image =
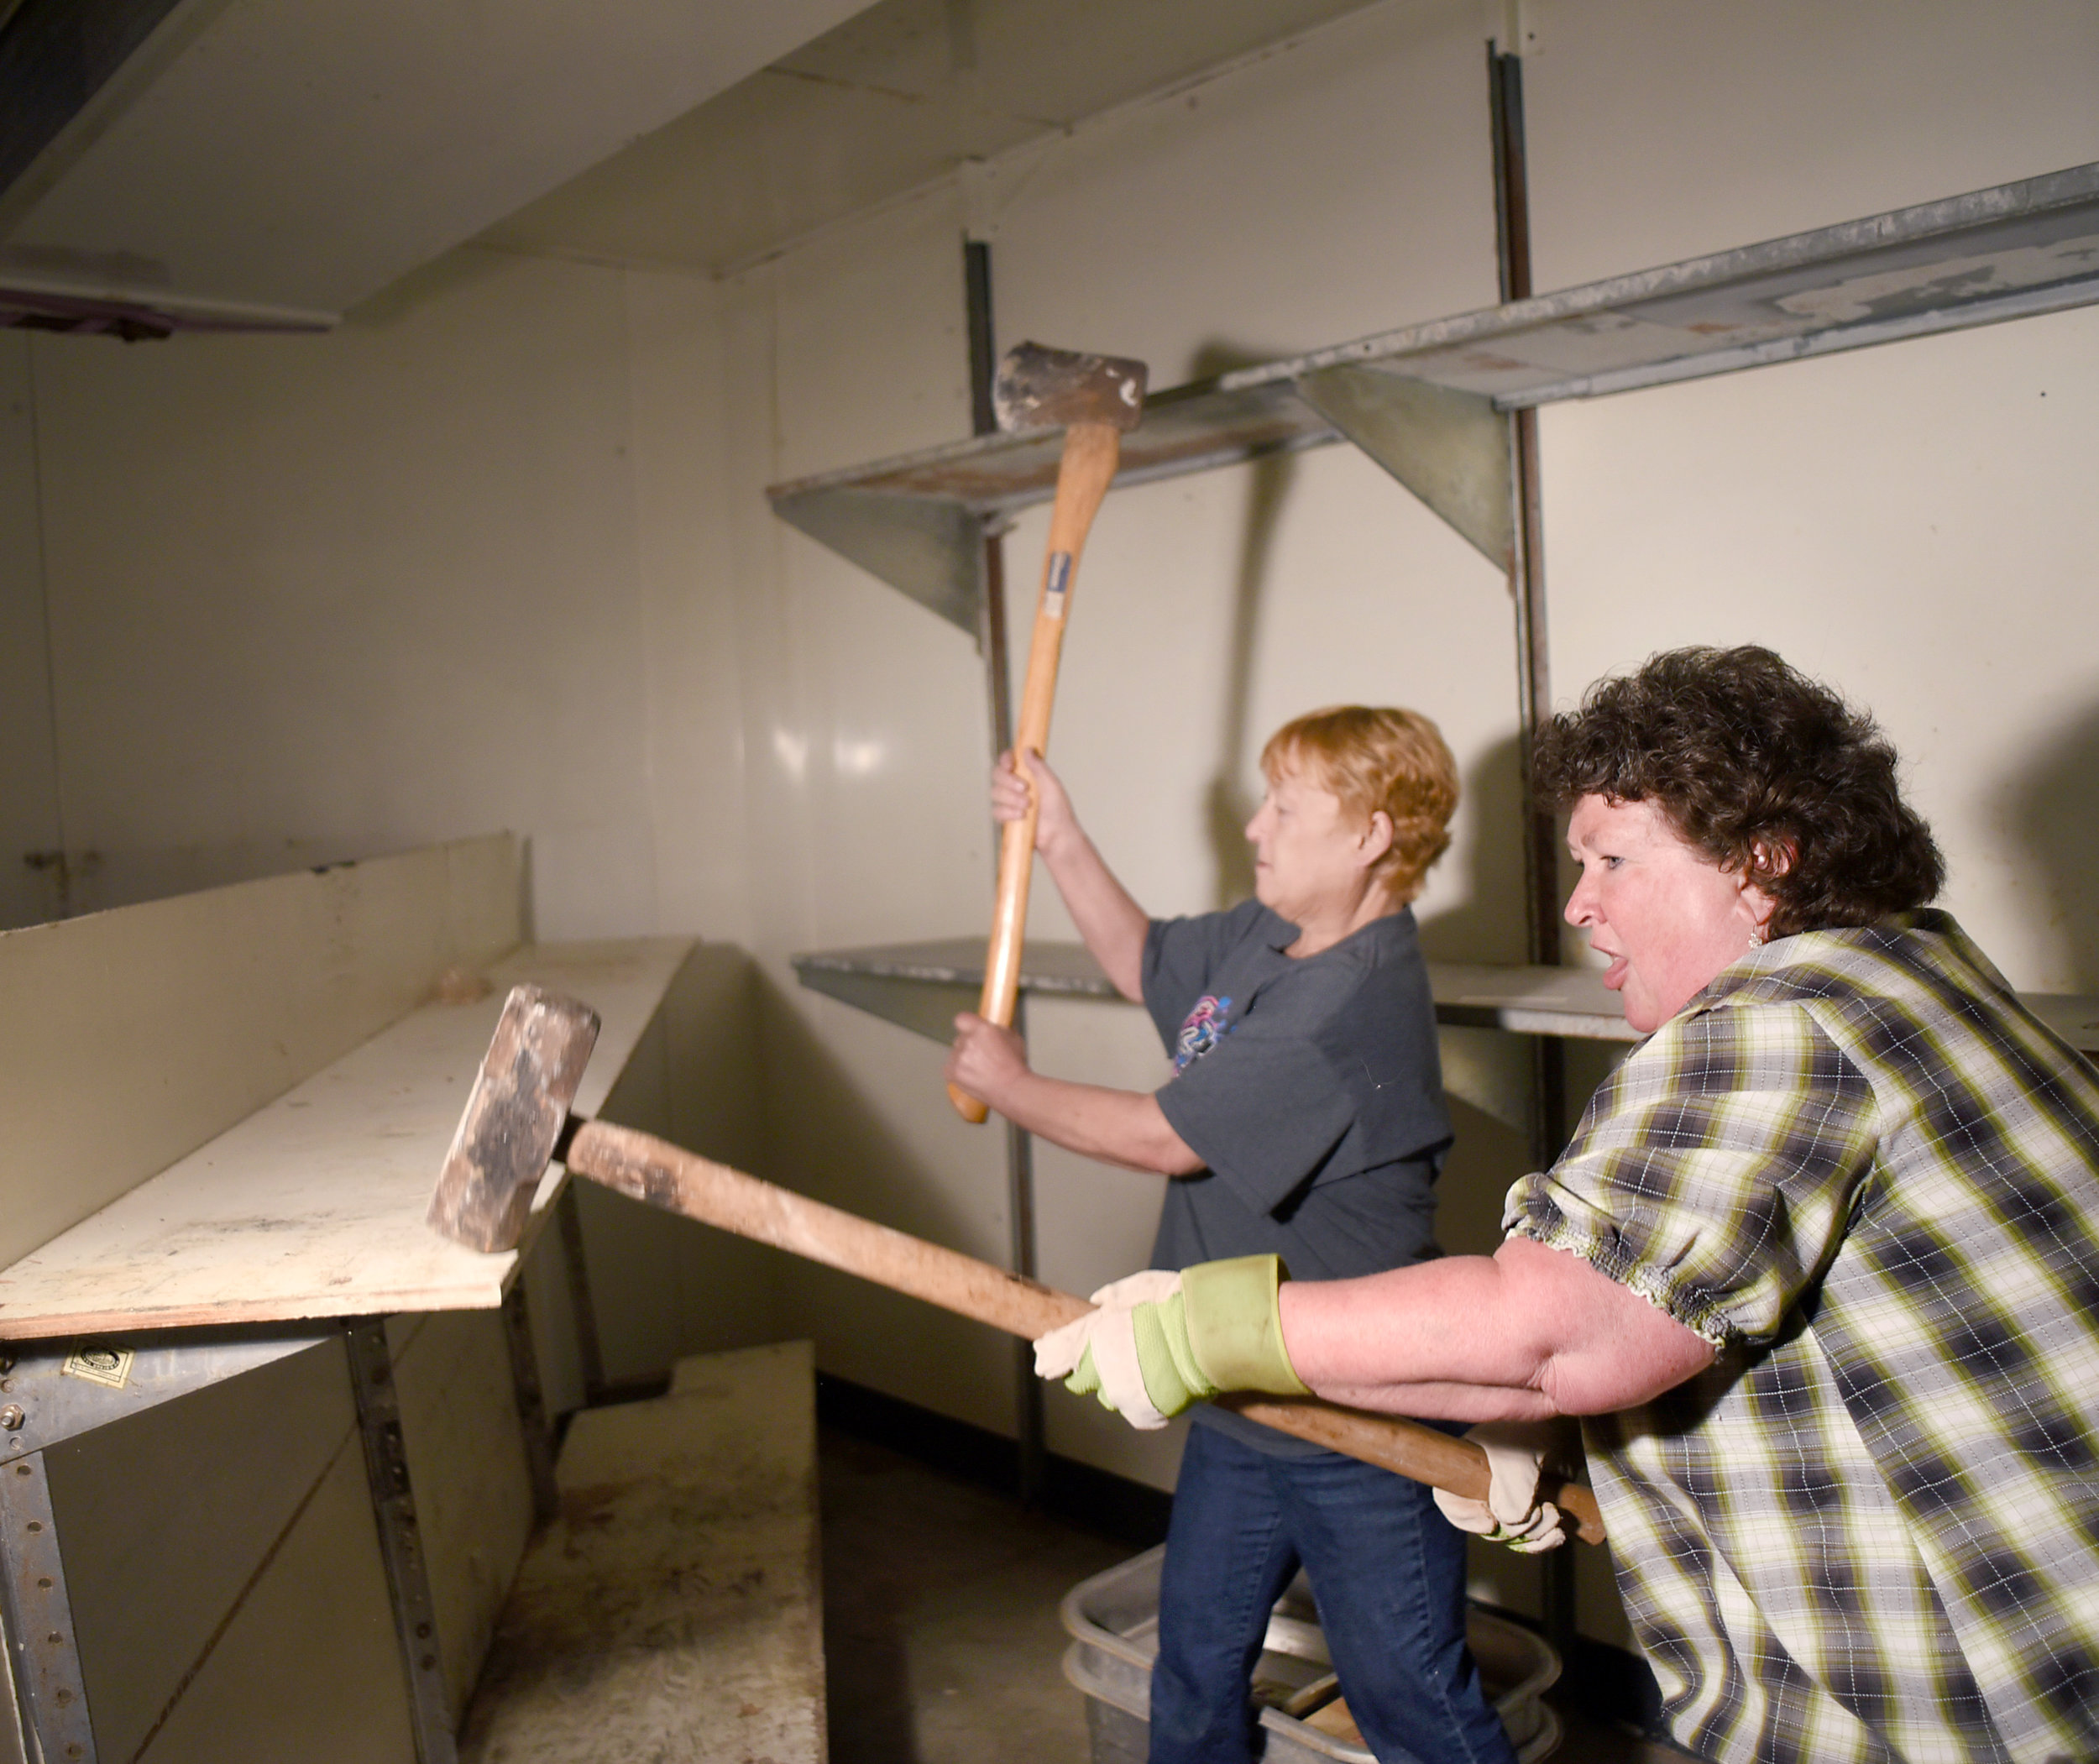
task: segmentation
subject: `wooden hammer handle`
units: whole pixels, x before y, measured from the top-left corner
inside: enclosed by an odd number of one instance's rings
[[[788,1191],[634,1130],[591,1121],[578,1127],[566,1154],[568,1170],[645,1202],[849,1273],[1023,1337],[1034,1338],[1093,1309],[1086,1301]],[[1467,1442],[1405,1420],[1339,1407],[1318,1400],[1232,1395],[1217,1400],[1253,1420],[1471,1500],[1486,1500],[1490,1474],[1484,1452]],[[1540,1490],[1575,1522],[1578,1536],[1601,1542],[1604,1529],[1592,1491],[1578,1483]]]
[[[1107,423],[1080,423],[1067,428],[1059,471],[1043,576],[1014,744],[1016,752],[1046,752],[1070,594],[1086,538],[1118,465],[1120,434]],[[1012,1024],[1018,992],[1038,814],[1032,798],[1024,818],[1005,824],[1002,831],[993,924],[988,946],[979,1014],[1001,1027]],[[987,1106],[950,1083],[950,1100],[964,1119],[979,1124],[987,1118]]]

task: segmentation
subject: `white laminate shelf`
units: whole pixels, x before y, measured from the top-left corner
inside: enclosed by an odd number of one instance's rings
[[[29,1339],[213,1325],[499,1307],[522,1251],[484,1255],[442,1238],[423,1222],[431,1192],[510,986],[528,981],[584,1001],[604,1024],[574,1106],[579,1114],[596,1112],[626,1067],[694,945],[687,938],[526,946],[488,967],[489,996],[471,1004],[427,1003],[0,1274],[0,1339]],[[541,1185],[533,1217],[542,1220],[563,1177],[557,1169]]]
[[[1598,971],[1544,966],[1431,963],[1428,967],[1438,1021],[1447,1025],[1628,1043],[1641,1039],[1625,1022],[1617,996],[1604,987]],[[802,984],[940,1040],[952,1038],[948,1022],[955,997],[972,997],[981,986],[984,945],[971,940],[940,940],[798,955],[793,960]],[[1081,945],[1034,941],[1023,950],[1021,985],[1024,993],[1113,998],[1114,989]],[[2099,996],[2021,994],[2025,1005],[2065,1040],[2087,1054],[2099,1054]]]

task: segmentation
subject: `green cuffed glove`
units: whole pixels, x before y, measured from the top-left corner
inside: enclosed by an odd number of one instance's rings
[[[1156,1429],[1194,1403],[1231,1390],[1301,1395],[1310,1394],[1290,1364],[1282,1337],[1277,1293],[1288,1271],[1272,1254],[1199,1264],[1179,1273],[1151,1269],[1113,1283],[1091,1295],[1097,1310],[1040,1337],[1034,1344],[1037,1375],[1060,1379],[1076,1394],[1091,1394],[1140,1429]]]

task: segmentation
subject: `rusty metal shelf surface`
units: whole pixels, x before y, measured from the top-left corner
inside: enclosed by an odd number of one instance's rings
[[[791,962],[807,985],[812,975],[839,973],[981,989],[987,944],[983,939],[961,938],[797,955]],[[1079,943],[1031,940],[1024,949],[1021,985],[1029,992],[1114,998],[1119,995],[1089,952]]]
[[[1123,484],[1339,439],[1342,431],[1301,395],[1306,382],[1331,369],[1367,369],[1484,399],[1499,411],[1616,392],[2076,306],[2099,301],[2099,162],[1385,333],[1155,394],[1124,449]],[[773,486],[767,492],[784,517],[815,494],[839,490],[954,502],[982,516],[1048,500],[1054,485],[1060,437],[1052,433],[992,435]]]
[[[976,1008],[981,997],[986,947],[983,939],[962,938],[797,955],[791,959],[801,985],[941,1043],[953,1040],[955,1015]],[[1024,948],[1020,982],[1023,993],[1114,999],[1119,995],[1082,945],[1032,940]]]
[[[1642,1038],[1625,1023],[1619,997],[1603,985],[1600,970],[1532,966],[1429,962],[1428,968],[1438,1022],[1449,1026],[1630,1043]],[[950,1040],[954,1011],[973,1008],[984,971],[982,940],[951,939],[798,955],[791,960],[802,984],[937,1040]],[[1090,955],[1076,943],[1030,941],[1023,955],[1022,989],[1035,994],[1112,999],[1119,996]],[[2099,996],[2027,993],[2021,1001],[2055,1032],[2083,1052],[2099,1055]]]
[[[1620,997],[1604,986],[1599,970],[1525,966],[1467,965],[1432,962],[1428,964],[1438,1021],[1447,1025],[1497,1028],[1512,1032],[1631,1043],[1643,1038],[1624,1021]],[[2099,996],[2022,992],[2020,1002],[2059,1036],[2086,1055],[2099,1054]]]
[[[986,945],[981,939],[950,939],[797,955],[791,961],[803,985],[937,1039],[951,1039],[951,1018],[957,1008],[973,1008],[981,985]],[[1618,1040],[1639,1039],[1625,1023],[1617,1000],[1594,971],[1431,962],[1428,966],[1438,1020],[1449,1024]],[[1119,996],[1091,955],[1078,943],[1030,940],[1023,950],[1021,984],[1023,993],[1113,999]]]
[[[1156,392],[1146,400],[1142,423],[1123,438],[1118,487],[1338,439],[1339,431],[1299,398],[1287,378],[1238,386],[1244,374]],[[1063,443],[1060,429],[992,434],[767,488],[777,507],[819,492],[843,489],[958,502],[979,515],[997,514],[1050,499]]]
[[[1619,997],[1603,985],[1601,971],[1543,966],[1462,964],[1431,961],[1428,965],[1437,1022],[1449,1026],[1496,1029],[1516,1033],[1626,1042],[1642,1039],[1625,1023]]]

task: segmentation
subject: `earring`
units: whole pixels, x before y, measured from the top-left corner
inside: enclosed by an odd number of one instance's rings
[[[1763,947],[1767,943],[1768,935],[1767,926],[1765,922],[1759,922],[1752,925],[1749,944],[1749,948],[1753,950]]]

